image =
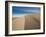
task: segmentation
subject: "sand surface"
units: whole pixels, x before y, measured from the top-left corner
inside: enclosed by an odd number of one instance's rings
[[[32,15],[28,15],[20,17],[13,17],[12,21],[13,19],[12,24],[12,29],[15,30],[25,30],[36,29],[40,29],[40,15],[38,14],[34,14]]]
[[[13,30],[24,30],[24,25],[25,25],[25,17],[23,16],[22,17],[18,17],[18,18],[16,17],[13,19],[12,25],[13,25]],[[15,19],[16,18],[16,19]]]

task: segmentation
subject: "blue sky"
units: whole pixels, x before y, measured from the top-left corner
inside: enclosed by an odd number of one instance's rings
[[[13,15],[17,15],[21,14],[19,15],[26,14],[31,14],[36,13],[40,13],[40,8],[38,7],[23,7],[17,6],[13,6],[12,9],[12,13]]]

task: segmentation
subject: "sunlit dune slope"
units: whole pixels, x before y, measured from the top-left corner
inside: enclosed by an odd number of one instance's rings
[[[11,29],[16,30],[24,30],[25,21],[25,17],[24,16],[20,17],[13,17],[12,21],[13,19],[12,23],[12,27],[14,28]]]

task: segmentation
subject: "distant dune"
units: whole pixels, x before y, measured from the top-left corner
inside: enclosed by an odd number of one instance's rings
[[[36,29],[40,29],[40,15],[38,14],[31,14],[33,15],[28,15],[20,17],[13,17],[12,22],[12,29],[15,30],[25,30]]]

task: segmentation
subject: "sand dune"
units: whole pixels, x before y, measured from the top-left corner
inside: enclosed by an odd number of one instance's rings
[[[22,17],[16,17],[14,18],[12,23],[13,27],[13,30],[24,30],[25,21],[25,17],[24,16]]]
[[[32,15],[28,15],[20,17],[13,17],[12,21],[13,19],[12,24],[12,29],[15,30],[24,30],[35,29],[39,29],[40,27],[40,15],[38,14],[34,14]]]
[[[35,15],[31,15],[25,16],[25,29],[24,27],[25,30],[34,29],[39,29],[40,27],[40,15],[33,14]]]

